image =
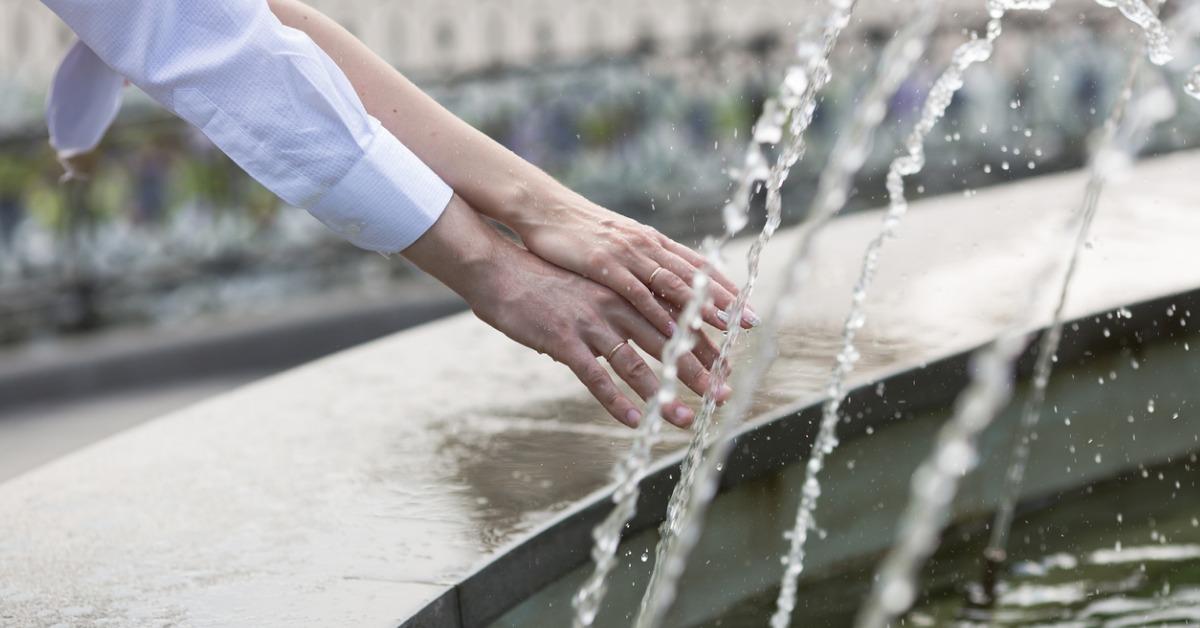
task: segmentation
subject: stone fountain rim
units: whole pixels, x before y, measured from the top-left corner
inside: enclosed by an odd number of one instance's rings
[[[499,549],[495,555],[400,624],[401,628],[486,626],[533,594],[588,561],[591,529],[608,511],[614,486],[610,484],[585,496],[544,523]],[[821,409],[823,396],[794,402],[754,417],[734,433],[739,443],[727,463],[719,491],[724,492],[740,484],[805,459],[808,447],[782,447],[798,438],[810,444],[817,422]],[[1068,333],[1059,352],[1060,361],[1070,361],[1100,349],[1111,352],[1131,340],[1142,343],[1158,340],[1180,329],[1157,325],[1169,306],[1200,309],[1200,287],[1124,305],[1133,316],[1110,319],[1100,317],[1123,306],[1106,307],[1067,321]],[[905,392],[903,407],[908,411],[927,410],[948,405],[966,384],[970,356],[990,340],[923,363],[894,368],[854,386],[842,407],[867,412],[887,405],[887,398],[875,394],[876,385]],[[663,520],[676,471],[686,451],[680,449],[655,462],[642,482],[637,514],[629,523],[627,536],[657,525]],[[867,428],[889,420],[883,413],[843,425],[840,437],[845,442],[864,435]],[[1018,362],[1017,381],[1030,378],[1036,342],[1031,342]],[[1046,326],[1031,327],[1030,333],[1043,333]]]

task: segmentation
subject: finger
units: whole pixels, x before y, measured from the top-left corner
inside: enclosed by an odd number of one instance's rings
[[[648,400],[658,393],[660,384],[658,379],[639,353],[627,342],[619,345],[609,357],[609,362],[615,372],[643,399]],[[695,417],[695,412],[678,400],[673,400],[661,406],[661,414],[666,420],[679,427],[684,428],[690,426]]]
[[[711,371],[716,360],[719,355],[719,350],[710,337],[701,330],[698,330],[694,335],[696,339],[695,345],[692,351],[701,362],[705,368]],[[673,318],[678,318],[678,310],[666,302],[660,299],[660,303],[668,310]]]
[[[625,288],[623,295],[634,307],[637,311],[659,331],[669,336],[674,334],[675,318],[668,309],[663,306],[653,293],[649,286],[632,273],[627,271],[624,278]]]
[[[704,256],[696,251],[662,235],[662,244],[667,250],[688,262],[695,268],[700,268],[711,264]],[[736,296],[738,292],[737,285],[716,268],[710,268],[710,275],[714,281]]]
[[[674,317],[653,294],[649,287],[630,270],[619,266],[613,266],[608,272],[603,274],[601,283],[621,296],[627,301],[660,332],[669,335],[673,335],[674,325]]]
[[[705,395],[713,379],[710,373],[693,353],[688,353],[681,357],[677,364],[677,379],[699,395]],[[641,348],[652,355],[662,356],[667,339],[649,326],[645,321],[631,317],[621,322],[623,331]],[[717,396],[718,401],[724,401],[731,391],[724,385]]]
[[[688,298],[691,298],[692,292],[690,288],[693,284],[697,268],[679,256],[664,249],[657,252],[656,260],[666,269],[671,271],[689,286]],[[714,307],[718,310],[717,316],[726,323],[724,314],[734,302],[736,298],[737,290],[731,292],[713,278],[709,288]],[[743,328],[748,329],[758,324],[758,317],[747,303],[741,318],[741,324]],[[680,308],[686,304],[677,304]]]
[[[566,364],[580,381],[605,409],[612,416],[619,422],[630,427],[636,427],[641,419],[641,413],[635,404],[619,390],[607,371],[592,354],[581,346],[563,357],[562,361]]]
[[[664,269],[664,272],[660,272],[655,275],[650,286],[651,291],[657,296],[681,308],[689,302],[693,295],[690,285],[686,283],[676,274]],[[722,330],[727,330],[728,326],[724,318],[724,313],[718,309],[709,301],[702,306],[700,311],[702,320],[712,326]]]

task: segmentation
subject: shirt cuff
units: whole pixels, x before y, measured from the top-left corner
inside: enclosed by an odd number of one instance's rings
[[[411,245],[435,223],[448,204],[453,192],[444,181],[373,118],[374,134],[362,157],[344,176],[309,208],[310,212],[329,228],[360,248],[387,254],[399,252]]]

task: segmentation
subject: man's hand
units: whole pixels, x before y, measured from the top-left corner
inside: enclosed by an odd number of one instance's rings
[[[455,196],[436,225],[403,254],[464,297],[476,315],[511,338],[568,366],[613,417],[632,428],[641,420],[641,410],[617,386],[598,358],[606,359],[616,374],[644,399],[657,392],[659,381],[631,342],[653,356],[660,356],[668,338],[626,301],[610,289],[544,261],[494,232],[465,202]],[[718,356],[710,343],[701,343],[678,364],[680,381],[701,395],[708,389],[711,376],[708,370]],[[695,412],[676,400],[663,407],[663,417],[683,428],[691,424]],[[717,400],[723,400],[731,392],[725,386]]]

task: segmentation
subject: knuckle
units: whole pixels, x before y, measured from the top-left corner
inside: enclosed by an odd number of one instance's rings
[[[642,286],[633,292],[633,301],[639,308],[645,311],[652,311],[661,309],[656,298],[648,288]]]
[[[608,380],[607,373],[600,367],[594,363],[584,369],[580,375],[581,380],[589,389],[597,391],[602,391],[607,388]]]
[[[670,291],[677,294],[690,294],[690,286],[677,276],[671,275],[667,286]]]
[[[681,376],[691,380],[697,379],[706,373],[704,367],[694,355],[683,356],[679,364]]]
[[[642,359],[637,359],[628,367],[628,372],[631,377],[639,380],[644,379],[648,379],[654,375],[648,365]]]
[[[609,253],[603,249],[599,248],[593,248],[587,252],[584,258],[586,264],[597,272],[601,272],[608,267],[610,258]]]
[[[631,246],[640,249],[646,249],[655,246],[657,242],[653,236],[643,229],[639,229],[631,234],[628,241]]]
[[[608,312],[624,303],[624,299],[610,290],[599,287],[595,291],[591,301],[598,310],[597,318],[603,320],[603,312]]]

